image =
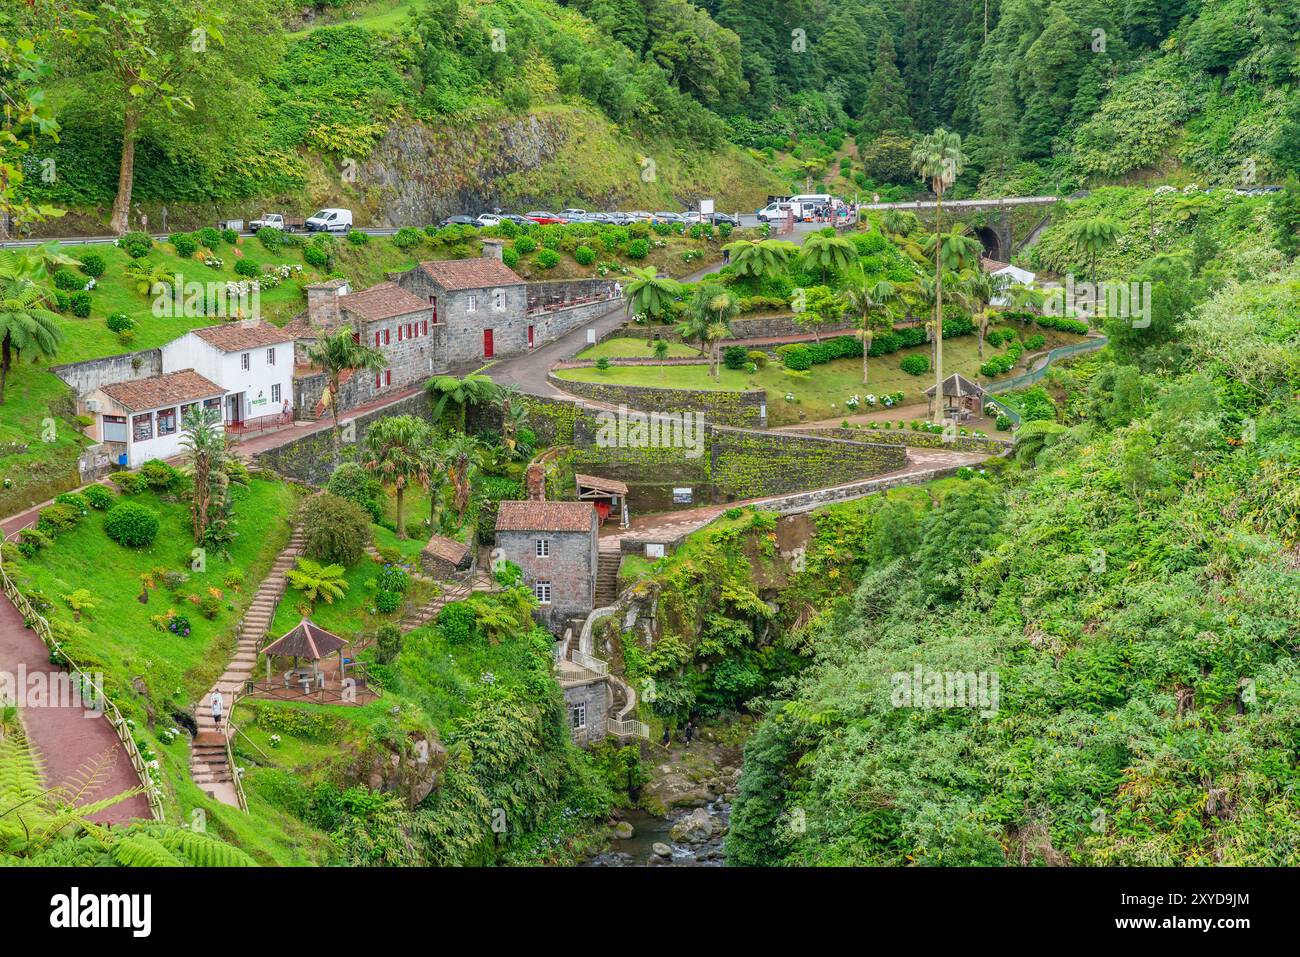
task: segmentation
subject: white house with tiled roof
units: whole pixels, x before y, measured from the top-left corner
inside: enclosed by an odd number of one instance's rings
[[[292,382],[294,361],[293,333],[267,322],[257,321],[239,321],[196,329],[162,346],[162,368],[164,373],[190,367],[225,388],[223,418],[227,424],[237,425],[268,416],[280,416],[292,404],[293,394]]]
[[[102,385],[87,397],[86,406],[93,416],[92,437],[104,443],[112,461],[134,468],[151,459],[165,459],[181,453],[181,429],[184,416],[191,410],[202,407],[220,409],[226,392],[223,387],[190,367],[162,375]]]

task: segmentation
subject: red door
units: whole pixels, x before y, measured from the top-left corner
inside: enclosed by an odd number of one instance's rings
[[[534,347],[534,326],[530,324],[527,328],[527,342],[530,349]]]
[[[484,358],[492,358],[494,354],[493,333],[493,329],[484,329]]]

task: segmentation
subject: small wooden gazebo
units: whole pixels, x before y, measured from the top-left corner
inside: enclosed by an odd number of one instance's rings
[[[948,418],[963,419],[972,414],[977,415],[982,414],[985,391],[980,385],[959,374],[955,373],[942,381],[943,410]],[[936,387],[931,386],[924,390],[928,404],[928,415],[933,416]]]
[[[341,682],[346,676],[345,661],[342,652],[348,641],[321,628],[304,617],[294,628],[261,650],[266,657],[267,681],[271,680],[271,657],[293,657],[294,669],[298,668],[299,659],[311,660],[313,678],[320,680],[319,662],[329,655],[335,653],[339,654],[339,677]]]
[[[628,486],[623,482],[613,479],[583,474],[575,474],[578,500],[592,503],[597,510],[599,521],[602,525],[612,511],[618,515],[621,526],[626,527],[628,523],[627,506]]]

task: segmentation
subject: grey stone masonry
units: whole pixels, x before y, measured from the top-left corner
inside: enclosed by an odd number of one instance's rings
[[[564,683],[563,692],[566,709],[566,721],[575,744],[584,745],[603,739],[607,735],[608,703],[607,679],[600,677]]]
[[[496,557],[513,562],[520,567],[526,584],[539,599],[538,617],[554,631],[558,631],[567,619],[586,616],[593,608],[598,564],[598,538],[594,508],[591,513],[591,528],[587,531],[549,530],[506,530],[499,527],[496,531]]]
[[[526,283],[497,261],[501,275],[481,279],[463,265],[478,265],[483,259],[441,263],[424,263],[396,277],[397,283],[427,304],[440,335],[439,346],[441,363],[449,369],[475,368],[488,358],[520,355],[529,349]]]

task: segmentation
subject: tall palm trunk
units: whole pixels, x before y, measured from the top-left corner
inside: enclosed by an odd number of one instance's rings
[[[0,343],[0,405],[4,405],[6,383],[12,360],[11,340],[7,332]]]
[[[404,494],[405,490],[403,486],[399,484],[395,489],[396,529],[396,536],[399,540],[403,540],[407,538],[404,520]]]
[[[138,111],[128,104],[125,114],[122,147],[120,157],[118,190],[113,204],[109,227],[116,235],[122,235],[129,231],[129,218],[132,195],[135,149],[140,117]]]
[[[942,189],[937,189],[936,194],[936,295],[934,340],[936,383],[936,424],[941,423],[943,418],[943,404],[942,385],[943,381],[942,356],[942,229],[941,221],[942,213]]]
[[[873,334],[871,329],[869,316],[864,316],[864,328],[863,378],[862,381],[865,387],[868,383],[868,364],[870,349],[873,342]]]

